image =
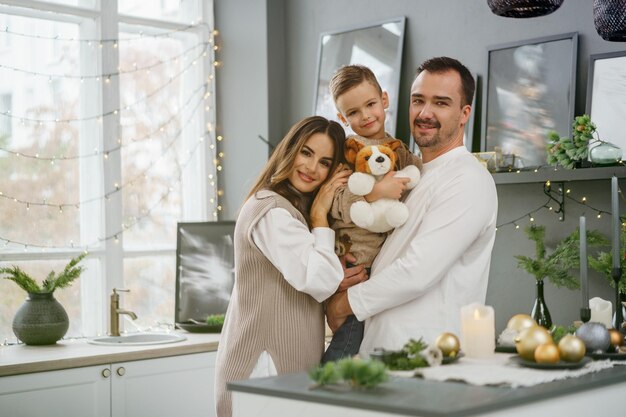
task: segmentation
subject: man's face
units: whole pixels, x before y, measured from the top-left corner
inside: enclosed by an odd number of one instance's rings
[[[411,88],[411,101],[409,113],[412,134],[415,141],[423,152],[435,152],[440,149],[447,149],[463,144],[463,128],[467,121],[472,108],[468,105],[461,105],[461,79],[459,74],[455,71],[450,70],[442,73],[431,73],[424,71],[417,76]]]

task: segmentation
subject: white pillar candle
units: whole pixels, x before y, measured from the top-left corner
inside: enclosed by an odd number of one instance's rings
[[[495,348],[495,316],[493,307],[483,305],[479,303],[473,303],[461,308],[461,349],[468,357],[479,358],[484,358],[489,357],[494,354]]]
[[[591,312],[591,322],[597,322],[603,324],[607,329],[612,327],[612,302],[603,299],[599,297],[595,297],[589,300],[589,305]]]
[[[611,196],[613,233],[612,240],[612,264],[613,268],[618,268],[621,266],[620,245],[620,240],[621,224],[619,210],[618,181],[617,177],[613,175],[611,183]]]
[[[589,297],[588,284],[588,275],[586,243],[586,221],[585,216],[580,216],[579,230],[580,244],[579,252],[580,262],[580,275],[582,294],[583,308],[589,308],[588,301]]]

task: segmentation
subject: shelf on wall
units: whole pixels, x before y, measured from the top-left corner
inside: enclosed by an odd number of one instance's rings
[[[620,178],[626,178],[626,165],[614,165],[616,166],[582,168],[569,170],[569,169],[549,167],[542,167],[535,170],[516,171],[512,172],[493,173],[492,175],[496,184],[509,184],[532,183],[551,181],[554,182],[579,181],[609,179],[614,175]]]

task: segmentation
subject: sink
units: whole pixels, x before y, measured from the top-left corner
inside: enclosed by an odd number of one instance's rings
[[[97,345],[116,346],[130,346],[149,345],[173,343],[180,342],[186,340],[186,336],[173,333],[137,333],[133,334],[128,334],[120,336],[105,336],[93,338],[88,340],[88,343]]]

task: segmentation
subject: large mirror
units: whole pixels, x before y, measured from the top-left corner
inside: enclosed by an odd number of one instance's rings
[[[314,113],[337,121],[336,110],[329,89],[329,82],[335,71],[343,65],[360,64],[369,67],[375,74],[383,90],[389,93],[389,107],[386,119],[386,130],[390,135],[395,136],[396,127],[398,95],[404,34],[405,18],[401,17],[365,26],[322,34],[319,48],[318,65],[318,71],[315,94]],[[349,134],[354,133],[347,127],[345,131]]]

